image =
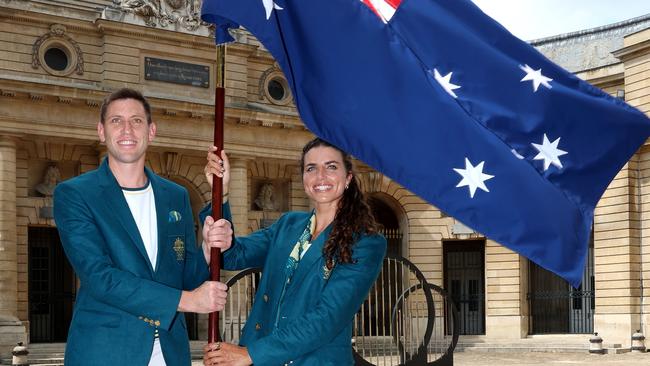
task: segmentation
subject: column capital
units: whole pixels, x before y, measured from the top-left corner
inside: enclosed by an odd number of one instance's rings
[[[243,156],[229,156],[229,160],[231,168],[236,168],[243,169],[241,168],[247,169],[248,167],[248,163],[253,160],[252,158]]]
[[[19,137],[11,135],[0,135],[0,147],[16,148],[16,146],[19,140],[20,140]]]

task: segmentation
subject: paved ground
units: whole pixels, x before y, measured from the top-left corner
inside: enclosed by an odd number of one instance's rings
[[[650,365],[650,353],[630,353],[616,354],[596,355],[577,353],[526,352],[490,352],[468,351],[466,352],[457,352],[454,356],[454,366],[535,366],[546,365],[559,366],[563,365],[576,366],[638,366],[643,366]],[[197,366],[202,364],[196,360],[192,365]]]
[[[514,366],[565,365],[614,366],[623,366],[650,365],[650,353],[630,353],[598,355],[575,353],[526,352],[517,353],[468,351],[455,353],[454,358],[454,366]]]

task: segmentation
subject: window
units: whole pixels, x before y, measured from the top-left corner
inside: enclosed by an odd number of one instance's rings
[[[287,80],[278,67],[272,67],[262,74],[260,81],[260,97],[267,100],[271,103],[277,105],[288,105],[292,100],[291,92]]]

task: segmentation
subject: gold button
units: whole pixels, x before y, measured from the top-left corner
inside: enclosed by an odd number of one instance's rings
[[[256,323],[255,328],[256,330],[260,330],[261,329],[261,325],[258,323]]]
[[[159,320],[156,320],[155,322],[155,326],[157,326],[157,327],[161,325],[159,324],[161,324]]]
[[[269,298],[267,294],[264,294],[263,296],[263,300],[264,302],[268,302]]]
[[[149,321],[150,320],[146,317],[145,316],[143,320],[148,323]]]

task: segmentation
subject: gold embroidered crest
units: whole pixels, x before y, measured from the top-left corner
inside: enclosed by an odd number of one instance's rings
[[[178,261],[184,260],[185,249],[185,245],[183,241],[180,237],[177,237],[174,243],[173,248],[176,253],[176,257]]]

